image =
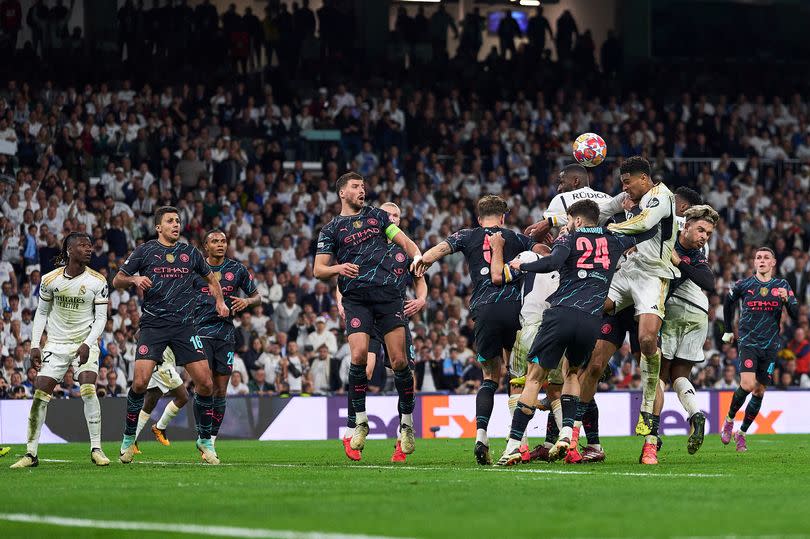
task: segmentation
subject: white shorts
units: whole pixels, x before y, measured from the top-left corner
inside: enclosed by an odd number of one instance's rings
[[[623,266],[614,274],[607,297],[614,302],[616,313],[634,304],[635,316],[643,314],[654,314],[663,319],[665,315],[665,303],[669,285],[669,280],[656,276],[652,276],[632,267]]]
[[[74,371],[73,375],[75,380],[78,380],[79,374],[86,372],[91,372],[97,375],[99,367],[99,359],[100,351],[97,344],[90,346],[90,351],[88,360],[84,365],[79,365],[79,361],[77,357],[76,352],[80,345],[72,343],[66,344],[48,343],[42,350],[42,367],[37,375],[55,379],[58,383],[62,381],[69,368],[72,366]]]
[[[662,353],[663,357],[671,360],[675,358],[692,362],[700,362],[704,361],[703,347],[708,334],[708,317],[706,313],[695,307],[670,301],[667,306],[667,315],[662,326]]]
[[[183,381],[173,365],[169,365],[164,363],[156,368],[151,377],[147,390],[150,390],[156,388],[160,389],[163,394],[166,394],[184,384]]]

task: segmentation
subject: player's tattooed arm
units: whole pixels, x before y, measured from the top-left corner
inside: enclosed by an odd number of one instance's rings
[[[428,250],[421,258],[420,260],[414,260],[412,271],[418,277],[422,277],[433,263],[452,253],[453,251],[450,245],[447,241],[442,241],[437,245]]]
[[[503,250],[505,243],[505,241],[501,232],[497,232],[489,237],[491,251],[490,270],[490,278],[492,283],[498,286],[502,285],[505,279],[504,275],[505,267],[503,255]]]
[[[316,278],[323,281],[329,281],[334,277],[340,275],[351,279],[356,278],[359,274],[359,266],[355,264],[349,263],[331,265],[332,255],[328,254],[320,253],[315,256],[313,269],[313,273]]]

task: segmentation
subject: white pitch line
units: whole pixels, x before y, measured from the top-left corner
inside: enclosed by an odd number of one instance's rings
[[[401,466],[361,464],[352,465],[320,464],[316,465],[276,463],[259,463],[255,466],[286,468],[300,468],[304,467],[338,469],[374,469],[420,471],[464,471],[478,473],[479,471],[509,473],[526,473],[556,475],[616,476],[645,477],[694,478],[715,478],[728,477],[728,474],[688,473],[676,473],[622,472],[611,471],[607,472],[576,470],[563,470],[539,468],[512,467],[508,468],[473,468],[445,466]],[[202,463],[175,461],[152,461],[134,460],[133,464],[168,466],[200,466],[213,467]],[[233,463],[223,463],[217,466],[254,466],[254,464]],[[39,459],[44,462],[70,463],[75,461],[67,460],[53,460]]]
[[[0,513],[0,520],[36,524],[41,524],[77,528],[90,528],[135,531],[151,531],[163,533],[177,533],[210,536],[263,539],[396,539],[391,536],[386,536],[324,532],[317,531],[313,532],[224,526],[149,522],[73,518],[54,515],[43,515],[10,513]]]

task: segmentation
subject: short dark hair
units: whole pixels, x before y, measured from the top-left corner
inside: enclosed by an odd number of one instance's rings
[[[505,200],[496,195],[487,195],[478,200],[477,204],[478,216],[480,218],[492,216],[501,216],[508,212],[508,206]]]
[[[574,176],[578,176],[582,178],[587,182],[589,179],[589,175],[587,169],[582,165],[575,163],[564,166],[561,172],[564,174],[570,174]]]
[[[755,257],[758,252],[765,251],[769,253],[775,258],[776,258],[775,252],[772,248],[765,246],[760,246],[754,251],[754,255]]]
[[[571,218],[580,217],[589,224],[597,224],[599,219],[600,213],[599,205],[594,200],[581,200],[574,203],[568,208],[567,213]]]
[[[166,214],[173,213],[178,215],[179,218],[180,212],[176,207],[170,206],[163,206],[156,209],[154,217],[154,221],[155,225],[159,225],[162,221],[163,216]]]
[[[702,204],[702,198],[698,192],[688,187],[683,186],[676,189],[674,194],[682,198],[688,202],[690,206],[694,206]]]
[[[640,156],[632,156],[623,162],[620,168],[620,172],[622,175],[627,174],[632,174],[641,173],[645,174],[652,179],[651,174],[651,166],[648,160]]]
[[[364,177],[359,174],[355,172],[347,172],[338,178],[336,182],[336,190],[338,193],[342,189],[352,180],[359,180],[365,182]]]
[[[223,230],[216,228],[207,231],[204,236],[203,240],[203,244],[207,243],[208,240],[211,235],[216,234],[221,234],[225,235],[227,241],[227,235]]]

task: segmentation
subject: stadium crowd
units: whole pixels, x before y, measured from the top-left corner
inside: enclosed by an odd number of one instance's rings
[[[424,251],[461,227],[475,226],[474,203],[482,194],[500,194],[509,202],[508,226],[518,230],[539,219],[555,191],[559,168],[571,160],[569,149],[577,133],[597,131],[607,140],[609,160],[593,170],[592,187],[613,194],[619,193],[618,164],[634,153],[650,158],[656,174],[672,189],[689,185],[720,213],[722,219],[710,242],[710,261],[717,277],[717,293],[711,297],[710,330],[704,348],[706,360],[692,371],[696,388],[734,388],[739,381],[736,348],[723,343],[722,300],[732,283],[747,273],[752,248],[766,243],[775,249],[779,271],[792,286],[802,305],[799,323],[784,319],[783,349],[773,381],[778,388],[810,387],[810,256],[810,128],[807,102],[799,95],[716,95],[684,93],[670,98],[633,91],[586,94],[582,90],[518,91],[493,96],[452,86],[440,89],[347,80],[277,98],[273,84],[241,79],[229,84],[152,85],[119,80],[77,85],[10,80],[0,91],[0,284],[0,398],[30,398],[35,373],[28,360],[32,323],[41,276],[52,270],[64,235],[76,230],[89,232],[95,243],[90,266],[110,279],[136,244],[154,236],[151,216],[159,205],[172,204],[182,211],[185,240],[199,246],[204,231],[217,227],[229,233],[229,256],[245,263],[254,274],[264,303],[237,318],[237,356],[228,394],[324,394],[344,391],[350,361],[332,285],[318,282],[312,274],[315,237],[340,209],[333,185],[340,174],[351,168],[367,178],[367,203],[397,202],[402,211],[401,227]],[[450,256],[430,271],[426,310],[410,320],[417,357],[417,385],[420,391],[474,392],[483,377],[472,348],[473,322],[468,313],[470,277],[458,254]],[[123,397],[132,378],[140,299],[134,291],[111,290],[111,316],[103,335],[98,394]],[[640,389],[638,366],[626,344],[611,361],[599,390]],[[380,361],[369,390],[390,391],[393,385]],[[65,397],[77,397],[79,386],[69,373],[58,392]],[[335,141],[319,144],[311,141],[313,131],[333,134]]]

